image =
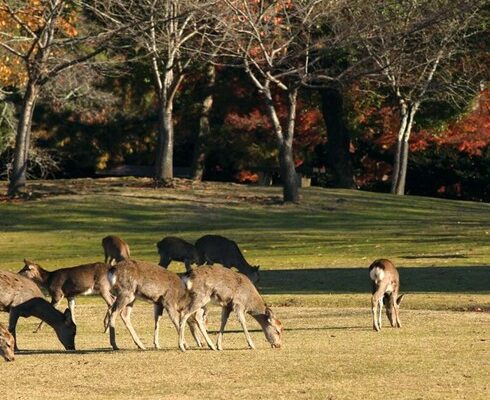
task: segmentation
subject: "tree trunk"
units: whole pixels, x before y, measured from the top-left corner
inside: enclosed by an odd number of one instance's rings
[[[19,120],[17,130],[15,146],[13,167],[10,178],[8,190],[8,196],[13,197],[17,195],[25,188],[28,157],[30,147],[31,129],[33,115],[39,92],[39,87],[31,82],[28,82],[25,94],[24,95],[21,114]]]
[[[173,152],[174,140],[173,117],[173,102],[171,98],[166,101],[164,101],[160,108],[159,123],[159,140],[158,151],[155,169],[155,176],[156,180],[165,183],[173,179]]]
[[[206,69],[206,81],[204,93],[204,97],[202,103],[199,124],[199,129],[195,141],[194,154],[192,166],[192,179],[196,181],[202,181],[205,163],[205,142],[210,132],[210,125],[209,118],[213,103],[213,92],[216,76],[216,69],[214,65],[209,64]]]
[[[288,202],[299,203],[299,193],[297,176],[294,163],[293,153],[292,146],[284,142],[280,146],[279,153],[279,157],[280,173],[283,184],[283,201]]]
[[[333,174],[333,186],[340,188],[355,188],[350,151],[350,135],[346,126],[344,118],[343,99],[341,92],[338,89],[329,88],[320,90],[322,105],[322,112],[327,130],[327,136],[328,140],[326,148],[327,150],[327,164]]]
[[[418,108],[418,102],[408,107],[402,107],[401,115],[402,119],[400,128],[397,139],[397,145],[396,149],[391,191],[394,194],[401,195],[405,195],[406,177],[408,167],[409,145],[409,141],[413,125],[414,117]]]
[[[299,193],[298,184],[293,155],[293,141],[295,125],[297,98],[297,88],[294,88],[288,92],[288,112],[287,129],[284,131],[279,120],[270,91],[265,91],[266,107],[275,132],[279,150],[279,158],[280,174],[283,185],[283,201],[299,203]]]

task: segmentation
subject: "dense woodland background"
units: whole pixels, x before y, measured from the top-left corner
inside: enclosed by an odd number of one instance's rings
[[[149,0],[129,2],[41,0],[0,2],[0,177],[13,180],[25,161],[26,177],[93,177],[120,165],[152,167],[139,170],[153,175],[166,186],[174,176],[188,176],[197,179],[280,184],[289,173],[287,141],[291,139],[293,168],[317,185],[488,201],[490,197],[490,157],[489,90],[484,88],[488,75],[488,7],[481,1],[374,1],[367,5],[360,1],[266,1],[252,0],[208,2]],[[399,189],[392,183],[406,152],[406,172]],[[24,137],[29,152],[20,157],[19,142]],[[296,192],[285,189],[284,200],[297,201]],[[403,130],[405,116],[410,129]],[[33,123],[26,119],[30,111]]]

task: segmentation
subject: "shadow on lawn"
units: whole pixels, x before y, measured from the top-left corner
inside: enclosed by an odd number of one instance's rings
[[[337,293],[369,293],[371,289],[370,281],[367,268],[324,268],[319,269],[269,270],[261,271],[261,279],[258,285],[261,292],[265,294],[314,294]],[[399,268],[401,283],[401,292],[490,292],[490,266],[475,266],[473,267],[423,267]]]

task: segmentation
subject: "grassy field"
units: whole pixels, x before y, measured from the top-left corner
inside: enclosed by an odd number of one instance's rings
[[[121,321],[118,321],[118,343],[124,351],[110,352],[108,336],[102,333],[103,301],[97,297],[80,298],[77,303],[78,331],[76,353],[65,353],[49,328],[38,334],[31,333],[38,322],[33,319],[21,320],[18,333],[19,345],[24,350],[13,363],[0,363],[3,391],[8,399],[65,398],[198,398],[204,399],[263,398],[372,399],[387,395],[402,399],[488,399],[490,394],[490,206],[486,204],[388,195],[345,190],[305,189],[301,205],[281,205],[280,189],[209,183],[195,185],[180,180],[174,189],[153,189],[149,180],[108,179],[44,182],[31,184],[33,201],[0,202],[0,268],[18,271],[25,257],[49,269],[102,260],[101,237],[114,233],[128,240],[134,259],[158,261],[155,243],[166,235],[176,235],[192,241],[206,233],[218,233],[236,240],[251,264],[261,264],[260,289],[286,327],[283,350],[271,350],[253,320],[249,323],[258,351],[247,351],[245,338],[234,318],[230,319],[224,341],[225,352],[215,353],[204,349],[178,353],[176,335],[167,318],[160,335],[163,351],[137,351]],[[403,329],[384,328],[380,334],[371,330],[367,268],[375,258],[390,257],[400,269],[402,292],[407,293],[402,308]],[[145,345],[152,345],[152,306],[139,301],[133,314],[136,329]],[[218,328],[219,310],[213,307],[210,318],[211,333]],[[171,264],[170,270],[184,271],[180,264]],[[0,322],[7,323],[7,314],[0,314]],[[0,182],[0,191],[5,191],[5,184]]]

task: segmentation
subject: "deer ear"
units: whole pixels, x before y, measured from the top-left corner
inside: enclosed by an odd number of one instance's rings
[[[397,304],[400,305],[402,301],[405,294],[403,294],[399,296],[396,301]]]
[[[260,265],[258,265],[254,267],[257,272],[260,268]]]
[[[72,315],[70,309],[66,308],[64,312],[65,325],[69,326],[73,324],[74,323],[72,317]]]

